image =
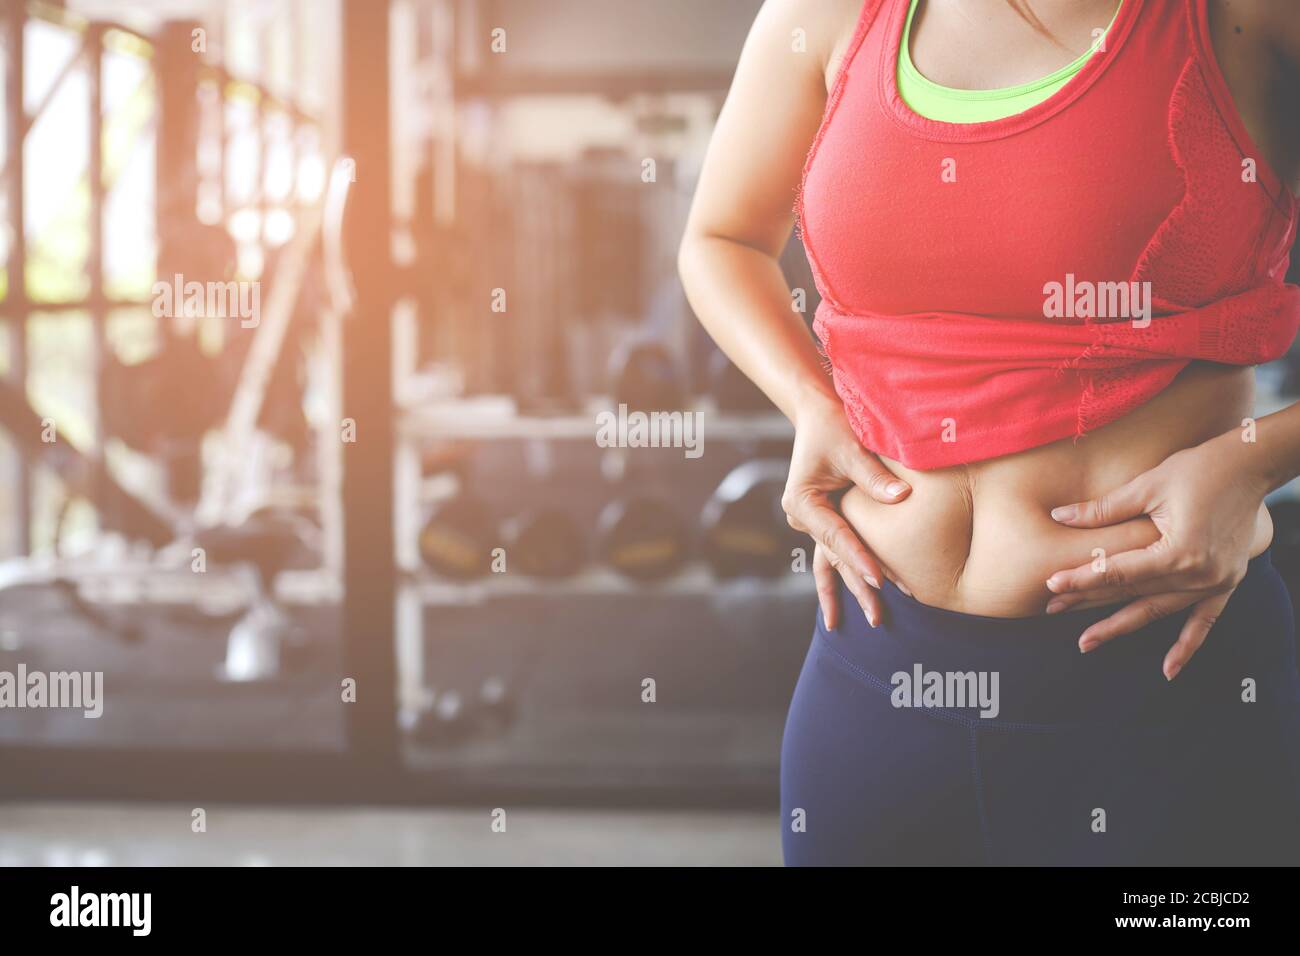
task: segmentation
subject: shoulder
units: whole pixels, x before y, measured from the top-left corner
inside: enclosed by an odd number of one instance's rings
[[[847,51],[862,12],[876,0],[765,0],[754,24],[754,34],[763,37],[766,42],[787,44],[790,51],[808,54],[809,63],[821,75],[831,76]]]

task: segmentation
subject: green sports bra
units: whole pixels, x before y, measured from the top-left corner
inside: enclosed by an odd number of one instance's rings
[[[899,95],[912,111],[925,118],[952,123],[979,123],[1008,117],[1024,111],[1051,97],[1075,76],[1102,45],[1106,35],[1100,36],[1091,48],[1071,63],[1040,79],[1012,87],[982,90],[955,89],[937,84],[923,76],[913,65],[910,55],[910,30],[919,0],[910,0],[910,6],[903,32],[898,60],[897,83]]]

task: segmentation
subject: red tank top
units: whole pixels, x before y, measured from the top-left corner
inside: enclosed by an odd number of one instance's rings
[[[967,125],[930,120],[913,113],[898,95],[894,77],[908,0],[866,0],[806,164],[795,212],[821,299],[814,324],[851,424],[865,447],[916,468],[928,469],[989,459],[1087,432],[1120,417],[1156,395],[1193,359],[1250,366],[1284,354],[1300,322],[1300,288],[1283,282],[1297,226],[1297,199],[1254,146],[1236,110],[1210,44],[1205,0],[1124,0],[1104,47],[1051,98],[1013,117]]]

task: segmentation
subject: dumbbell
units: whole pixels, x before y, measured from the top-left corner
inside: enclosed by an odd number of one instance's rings
[[[626,345],[615,351],[610,364],[609,374],[615,403],[625,405],[631,410],[656,411],[680,409],[685,405],[685,390],[682,373],[674,356],[664,346],[651,342],[640,342]]]
[[[801,538],[788,525],[781,502],[789,467],[787,461],[776,459],[756,459],[739,465],[726,476],[706,503],[701,516],[703,552],[715,575],[723,579],[752,576],[768,578],[779,576],[791,569],[791,550],[799,545]]]
[[[689,536],[682,516],[676,509],[661,499],[643,495],[617,499],[607,505],[598,519],[599,550],[603,561],[624,575],[635,580],[654,580],[666,577],[678,571],[689,557]]]
[[[462,492],[436,505],[419,535],[419,550],[424,564],[440,576],[460,580],[470,580],[487,574],[490,570],[493,550],[499,543],[496,522],[490,510],[473,495]]]
[[[556,579],[568,577],[576,573],[588,560],[588,547],[581,528],[569,513],[557,508],[544,507],[527,511],[506,521],[502,529],[506,549],[508,570],[539,578]]]

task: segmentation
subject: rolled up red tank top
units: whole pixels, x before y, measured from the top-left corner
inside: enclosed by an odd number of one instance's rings
[[[807,160],[794,211],[821,298],[814,325],[850,422],[866,448],[922,470],[994,458],[1087,432],[1119,418],[1158,394],[1192,359],[1247,366],[1279,358],[1289,348],[1300,322],[1300,289],[1284,281],[1297,228],[1297,198],[1256,148],[1236,110],[1210,44],[1205,0],[1124,1],[1100,51],[1055,95],[1022,113],[990,122],[955,124],[919,117],[898,96],[895,77],[908,0],[866,0]]]

